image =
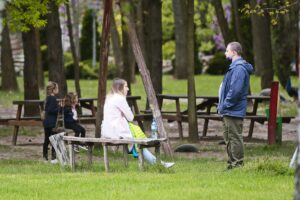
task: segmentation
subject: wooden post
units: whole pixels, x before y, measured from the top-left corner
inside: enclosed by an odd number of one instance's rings
[[[69,144],[69,148],[70,160],[70,166],[72,171],[76,170],[75,169],[75,156],[74,149],[74,145],[71,141],[71,144]]]
[[[65,134],[65,132],[61,132],[61,133],[56,134],[49,137],[49,139],[51,143],[55,150],[57,158],[61,165],[67,165],[65,164],[69,163],[69,159],[65,145],[64,140],[63,142],[63,137]]]
[[[278,97],[278,89],[279,85],[278,82],[272,82],[270,100],[269,116],[268,127],[268,143],[271,144],[275,144],[276,124],[277,111]]]
[[[166,132],[164,127],[162,118],[161,113],[159,109],[158,102],[156,96],[150,76],[150,74],[145,62],[145,61],[137,36],[132,17],[129,13],[125,13],[127,19],[126,21],[128,29],[128,34],[132,49],[141,75],[147,96],[149,103],[151,109],[153,114],[153,118],[156,120],[158,127],[159,138],[167,138],[167,143],[163,143],[164,150],[167,155],[172,156],[172,151],[168,136]],[[128,0],[122,0],[121,3],[121,7],[124,2],[128,2]]]
[[[121,146],[123,146],[123,150],[124,164],[126,168],[128,165],[128,148],[127,144]]]
[[[105,169],[106,172],[109,172],[109,167],[108,152],[108,148],[107,144],[103,144],[104,159]]]
[[[93,144],[91,143],[89,144],[88,145],[88,165],[91,166],[92,164],[92,152]]]
[[[156,145],[158,146],[155,146],[156,160],[156,163],[160,163],[161,162],[160,155],[160,145]]]
[[[98,92],[98,98],[96,122],[95,137],[98,138],[101,136],[101,130],[100,125],[102,121],[103,117],[103,111],[106,94],[107,69],[108,62],[109,46],[109,39],[110,27],[112,12],[112,0],[105,0],[104,3],[104,13],[102,27],[101,41],[100,52],[100,67],[99,71]]]
[[[140,152],[139,151],[138,157],[139,161],[138,166],[139,164],[139,168],[142,172],[144,169],[144,161],[143,148],[140,144],[139,146]]]

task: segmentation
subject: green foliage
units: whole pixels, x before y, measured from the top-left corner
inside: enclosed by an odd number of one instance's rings
[[[171,40],[163,44],[163,48],[162,46],[163,52],[163,59],[172,59],[174,57],[175,53],[175,41],[173,40]]]
[[[81,61],[79,65],[80,69],[80,79],[98,79],[98,74],[99,65],[98,61],[96,64],[96,68],[93,68],[92,65],[92,60],[83,60],[85,61]],[[74,67],[73,60],[70,60],[70,62],[66,62],[65,67],[65,74],[67,79],[74,79]],[[107,75],[108,79],[115,77],[116,72],[116,68],[114,64],[110,63],[108,65],[108,70]]]
[[[80,44],[81,60],[84,60],[91,59],[93,55],[93,10],[91,9],[89,9],[85,11],[82,23],[82,28],[81,33]],[[98,24],[96,21],[96,56],[98,61],[99,55],[99,51],[100,47],[99,42],[99,32],[97,31],[98,29]]]
[[[207,69],[206,73],[216,75],[220,75],[225,73],[228,68],[228,67],[230,64],[226,59],[226,58],[223,52],[218,52],[220,53],[216,53],[213,58],[209,61],[208,65],[208,69]]]
[[[46,20],[41,18],[44,16],[48,13],[48,2],[49,0],[42,1],[30,0],[12,0],[11,2],[7,4],[7,11],[8,9],[6,21],[10,27],[12,31],[20,31],[24,32],[29,31],[30,27],[40,28],[45,26],[46,24]]]
[[[170,40],[174,41],[175,37],[174,39],[174,17],[173,12],[172,1],[162,1],[162,21],[163,27],[162,25],[163,39],[163,44],[164,44],[170,41]]]

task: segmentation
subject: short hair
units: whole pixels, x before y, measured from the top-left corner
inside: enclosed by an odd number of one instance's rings
[[[114,94],[116,93],[123,94],[124,85],[127,83],[126,80],[118,78],[115,78],[112,83],[112,85],[111,89],[110,94]]]
[[[241,44],[238,42],[231,42],[228,44],[228,48],[229,47],[231,51],[235,51],[238,55],[242,55],[243,52]]]
[[[64,99],[64,105],[67,107],[71,107],[75,102],[76,97],[78,97],[76,93],[72,92],[70,92],[67,94],[66,95]]]
[[[46,94],[47,96],[51,95],[56,88],[58,88],[58,84],[55,82],[49,81],[46,87]]]

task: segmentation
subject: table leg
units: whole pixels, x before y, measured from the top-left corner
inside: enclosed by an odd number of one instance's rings
[[[19,126],[17,125],[14,126],[14,131],[12,140],[12,144],[15,145],[16,145],[17,141],[18,132],[19,130]],[[16,116],[16,120],[20,120],[22,111],[22,105],[18,105],[17,113]]]

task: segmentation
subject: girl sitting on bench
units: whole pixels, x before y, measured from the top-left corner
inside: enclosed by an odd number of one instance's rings
[[[133,122],[134,116],[126,100],[126,96],[129,90],[127,83],[124,79],[113,79],[112,87],[110,93],[106,97],[104,108],[104,118],[102,122],[102,129],[101,131],[102,137],[119,139],[124,138],[137,138],[135,134],[132,133],[129,126],[129,122]],[[156,158],[146,147],[143,151],[143,155],[145,159],[151,164],[156,164]],[[170,162],[165,162],[161,161],[162,165],[167,168],[171,167],[176,163]],[[134,153],[135,148],[136,147],[132,146],[129,151]],[[146,138],[145,134],[138,138]]]
[[[72,129],[75,133],[75,137],[85,137],[86,130],[85,129],[79,122],[76,107],[78,104],[78,97],[76,93],[71,92],[67,94],[64,99],[64,116],[65,128],[70,129]],[[79,152],[79,147],[82,149],[87,150],[87,148],[85,146],[77,145],[73,148],[75,152]]]

